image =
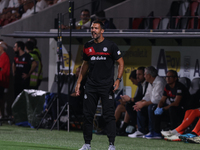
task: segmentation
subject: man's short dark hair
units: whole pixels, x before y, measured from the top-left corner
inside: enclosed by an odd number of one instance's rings
[[[130,75],[129,78],[130,79],[131,78],[136,79],[136,70],[133,70]]]
[[[101,28],[104,29],[104,23],[103,25],[102,21],[96,20],[91,23],[95,23],[100,24]]]
[[[25,43],[25,47],[29,50],[32,51],[34,48],[34,43],[32,41],[28,41]]]
[[[20,41],[18,41],[16,42],[18,47],[20,47],[23,52],[24,50],[24,45],[25,47],[24,42]]]
[[[144,74],[145,68],[146,67],[141,66],[143,67],[138,67],[137,70],[142,70]]]
[[[34,43],[34,47],[38,46],[37,45],[37,40],[36,39],[31,37],[30,39],[29,37],[29,41],[32,41]]]
[[[81,13],[84,11],[89,13],[90,15],[90,11],[87,9],[83,9],[82,8]]]
[[[151,66],[145,68],[146,72],[146,74],[150,74],[151,76],[155,78],[158,74],[157,68],[156,70],[155,67]]]
[[[167,73],[170,72],[174,75],[173,76],[178,78],[178,76],[177,71],[173,70],[168,70]]]

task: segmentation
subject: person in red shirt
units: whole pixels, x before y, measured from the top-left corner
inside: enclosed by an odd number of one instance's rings
[[[9,85],[10,71],[10,61],[8,56],[5,51],[7,48],[7,44],[5,42],[1,41],[0,44],[0,107],[2,119],[4,116],[4,106],[5,102],[4,97],[4,91],[6,87],[7,89]]]

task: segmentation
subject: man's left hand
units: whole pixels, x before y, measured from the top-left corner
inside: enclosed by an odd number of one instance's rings
[[[114,92],[119,88],[119,85],[120,81],[118,80],[117,79],[114,83],[113,87],[114,87],[113,93]]]
[[[134,106],[133,105],[134,110],[138,111],[142,110],[140,109],[143,108],[143,102],[141,101],[137,101],[139,102],[136,102]]]

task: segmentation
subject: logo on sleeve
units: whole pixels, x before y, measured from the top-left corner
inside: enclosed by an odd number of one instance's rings
[[[178,94],[182,93],[182,90],[177,90],[177,93],[180,93]]]
[[[119,49],[117,52],[118,55],[121,55],[121,53]]]

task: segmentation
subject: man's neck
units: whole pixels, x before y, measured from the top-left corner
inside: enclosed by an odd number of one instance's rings
[[[19,56],[21,56],[26,52],[23,51],[19,51]]]
[[[104,39],[104,37],[102,36],[100,37],[99,38],[94,40],[95,43],[101,43]]]
[[[156,77],[151,77],[151,80],[150,82],[152,85]]]
[[[174,88],[176,83],[177,82],[173,82],[175,83],[169,84],[170,88]]]

